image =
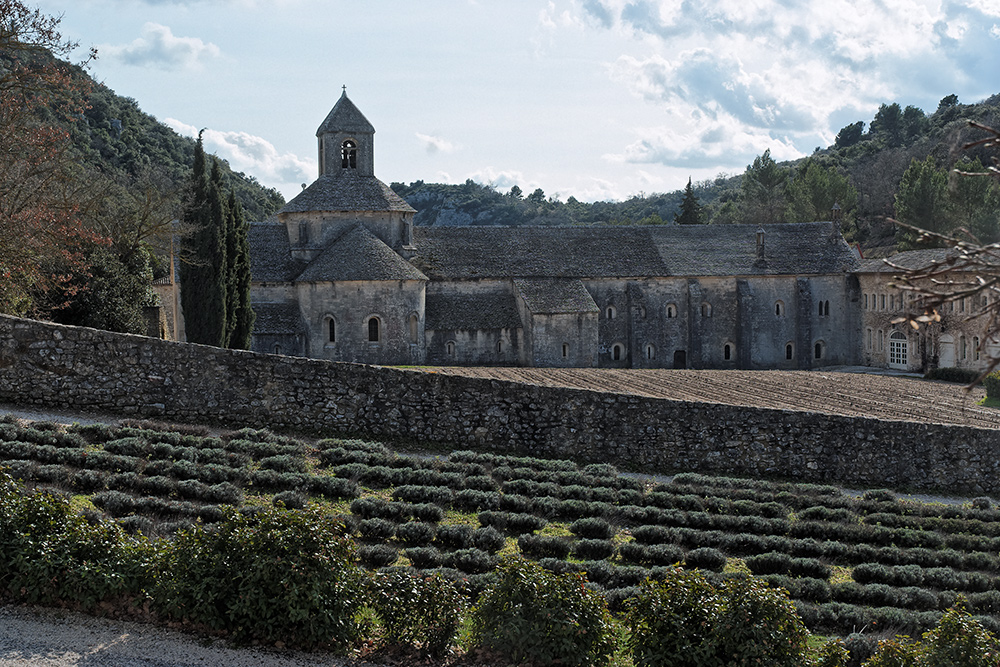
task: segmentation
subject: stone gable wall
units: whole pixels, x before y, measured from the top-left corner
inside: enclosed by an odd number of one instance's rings
[[[353,435],[389,441],[609,462],[653,472],[686,471],[789,478],[866,487],[906,486],[975,494],[1000,492],[1000,431],[737,407],[515,384],[506,382],[226,350],[0,316],[0,401],[57,408],[77,408],[167,420],[287,429],[324,435]]]

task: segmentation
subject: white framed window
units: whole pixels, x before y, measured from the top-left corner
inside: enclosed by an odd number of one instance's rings
[[[889,357],[888,364],[890,368],[906,369],[908,362],[908,341],[905,335],[899,331],[894,331],[889,338]]]

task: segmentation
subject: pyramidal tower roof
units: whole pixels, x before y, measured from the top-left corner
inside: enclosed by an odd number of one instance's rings
[[[352,133],[374,133],[375,129],[361,112],[347,96],[345,87],[340,98],[318,129],[316,134],[320,137],[324,134],[341,132]]]

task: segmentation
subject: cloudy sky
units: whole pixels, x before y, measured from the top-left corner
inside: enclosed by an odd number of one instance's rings
[[[383,181],[463,182],[468,178],[506,190],[516,183],[527,192],[541,186],[547,195],[592,201],[680,189],[691,175],[697,180],[738,172],[767,148],[778,159],[796,158],[830,144],[841,127],[857,120],[870,121],[880,103],[895,101],[933,112],[941,98],[955,92],[963,102],[976,102],[1000,90],[1000,0],[419,0],[35,0],[44,13],[62,14],[63,35],[99,50],[93,76],[185,135],[206,127],[206,148],[289,197],[316,177],[316,130],[346,85],[348,94],[376,128],[375,173]]]

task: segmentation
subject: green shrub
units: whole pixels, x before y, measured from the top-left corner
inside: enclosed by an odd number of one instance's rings
[[[585,560],[598,560],[607,559],[613,556],[615,551],[615,546],[610,540],[592,539],[578,539],[572,546],[572,552],[575,557]]]
[[[304,493],[297,491],[284,491],[274,495],[272,501],[276,507],[279,503],[287,509],[303,509],[306,505],[308,501],[308,497]]]
[[[440,527],[436,537],[436,541],[445,547],[459,549],[466,548],[472,544],[472,534],[473,530],[472,526],[459,524]]]
[[[381,544],[365,545],[358,547],[358,555],[361,562],[367,567],[372,569],[376,569],[393,565],[398,559],[399,554],[396,548],[388,544],[380,543]]]
[[[465,599],[455,584],[440,575],[421,576],[399,570],[376,573],[373,578],[372,606],[384,626],[386,639],[390,644],[414,646],[438,657],[450,646],[455,636],[465,604]]]
[[[227,630],[238,643],[259,640],[270,645],[279,640],[291,646],[308,647],[329,643],[344,647],[354,642],[360,632],[354,616],[363,599],[363,574],[354,561],[354,547],[339,525],[329,520],[318,506],[296,511],[265,508],[251,518],[227,508],[225,520],[209,529],[197,526],[179,533],[160,556],[153,596],[155,608],[166,617],[201,624],[216,630]]]
[[[414,567],[421,569],[439,568],[443,561],[443,557],[441,553],[437,548],[431,547],[413,547],[405,550],[406,557],[409,558]]]
[[[874,655],[864,663],[864,667],[918,667],[919,663],[918,644],[907,637],[901,636],[894,639],[880,641]]]
[[[471,644],[497,654],[508,663],[525,664],[603,665],[608,663],[614,647],[611,619],[604,598],[586,587],[584,578],[578,574],[556,575],[536,564],[517,558],[504,561],[499,569],[498,582],[484,593],[470,614]]]
[[[723,658],[724,664],[736,667],[765,664],[774,667],[799,667],[803,661],[808,633],[785,590],[771,588],[758,579],[747,577],[727,579],[718,588],[724,602],[714,627],[717,644],[717,654]]]
[[[724,554],[716,549],[709,547],[702,547],[690,551],[685,555],[684,564],[685,568],[693,568],[714,571],[721,571],[726,562],[726,558]]]
[[[419,503],[410,506],[409,510],[411,515],[416,519],[431,523],[439,523],[444,517],[444,510],[438,505],[431,503]]]
[[[469,511],[494,510],[501,506],[501,495],[497,492],[472,489],[464,489],[456,493],[453,500],[453,505],[457,508]]]
[[[818,653],[817,659],[814,664],[815,667],[847,667],[848,663],[851,658],[851,654],[845,646],[843,640],[837,639],[831,639],[824,643]]]
[[[546,558],[564,559],[570,554],[570,543],[564,538],[552,536],[543,536],[531,534],[526,534],[518,537],[518,547],[523,554],[537,559]]]
[[[397,486],[392,495],[394,500],[399,500],[414,503],[432,503],[447,507],[451,505],[453,493],[452,490],[446,487],[410,485]]]
[[[956,606],[946,611],[936,627],[923,635],[924,659],[922,663],[928,667],[995,667],[1000,661],[1000,644],[994,636],[980,625],[965,609],[964,600],[960,598]]]
[[[443,564],[448,567],[456,569],[469,574],[479,574],[488,572],[496,567],[496,558],[490,554],[482,550],[475,548],[468,548],[454,551],[448,554],[444,557]]]
[[[614,535],[616,531],[607,520],[595,517],[589,517],[575,520],[569,527],[570,532],[578,537],[585,538],[608,540]]]
[[[399,525],[396,529],[395,534],[396,539],[405,544],[411,546],[424,546],[430,543],[434,540],[437,530],[436,526],[432,524],[416,521],[418,522],[410,522]]]
[[[505,538],[501,532],[490,526],[477,529],[472,533],[472,542],[476,548],[491,554],[498,552],[504,546]]]
[[[933,380],[938,380],[966,384],[970,384],[977,381],[980,375],[980,371],[972,369],[966,369],[954,367],[945,367],[932,369],[925,374],[925,378]]]
[[[377,541],[383,541],[391,539],[395,535],[396,529],[396,524],[389,520],[378,518],[362,520],[359,525],[358,530],[363,539]]]
[[[661,581],[647,580],[640,589],[639,594],[627,603],[627,625],[631,630],[626,641],[636,667],[708,667],[723,664],[715,661],[714,625],[721,611],[721,601],[716,591],[701,573],[666,567]]]
[[[130,537],[114,522],[100,521],[92,523],[72,509],[66,497],[45,491],[22,494],[16,482],[5,472],[0,472],[0,588],[5,598],[31,604],[74,605],[85,611],[95,611],[105,601],[113,601],[126,596],[139,596],[148,583],[149,562],[155,548],[142,537]]]

